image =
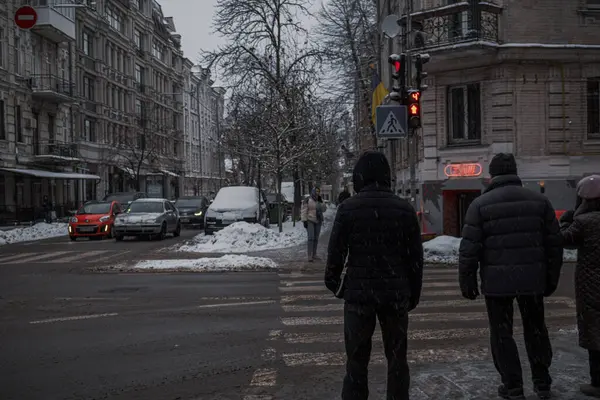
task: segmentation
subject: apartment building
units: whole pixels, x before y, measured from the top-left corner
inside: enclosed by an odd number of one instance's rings
[[[196,65],[193,70],[195,75],[199,80],[198,90],[200,127],[200,166],[201,170],[200,189],[201,193],[205,195],[210,195],[216,193],[220,187],[224,185],[225,179],[225,169],[223,153],[220,143],[220,133],[222,129],[224,110],[224,98],[226,90],[221,87],[215,87],[210,70]]]
[[[411,16],[413,29],[406,37],[413,52],[428,53],[432,60],[424,66],[429,75],[425,82],[429,87],[422,95],[422,128],[418,134],[417,193],[411,194],[406,139],[396,142],[396,186],[400,194],[415,196],[423,214],[423,230],[459,236],[467,207],[487,186],[489,161],[498,151],[515,153],[524,185],[547,195],[557,209],[571,209],[574,204],[576,183],[583,177],[600,171],[600,3],[596,0],[580,0],[572,1],[548,0],[542,3],[512,0],[481,1],[415,0],[415,13]],[[397,0],[379,0],[381,15],[397,14],[404,29],[403,36],[386,45],[381,61],[382,77],[391,88],[391,73],[387,58],[390,52],[401,52],[406,33],[405,14]],[[389,153],[391,144],[382,143]]]
[[[80,99],[77,116],[80,150],[89,170],[101,178],[94,196],[101,197],[107,193],[132,190],[144,191],[151,197],[178,197],[183,188],[184,75],[186,66],[181,48],[181,36],[176,33],[173,18],[164,16],[159,3],[151,0],[88,0],[85,7],[77,8],[77,86]]]
[[[78,204],[94,186],[99,178],[88,170],[78,149],[77,140],[76,110],[77,94],[75,84],[75,8],[70,6],[68,1],[60,1],[63,7],[55,8],[47,1],[34,1],[28,3],[37,8],[38,17],[36,26],[30,30],[22,30],[16,27],[13,18],[21,2],[0,2],[0,221],[4,222],[39,217],[43,196],[48,196],[58,214],[64,213]]]

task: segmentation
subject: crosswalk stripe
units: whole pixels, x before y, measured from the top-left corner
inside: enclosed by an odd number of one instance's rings
[[[57,251],[59,252],[54,252],[36,255],[37,256],[28,257],[19,259],[18,262],[20,264],[32,262],[37,261],[46,263],[48,261],[41,261],[43,260],[51,258],[60,255],[72,253],[72,251]]]
[[[327,294],[306,294],[302,295],[284,296],[281,297],[281,304],[296,302],[296,301],[317,300],[330,300],[335,299],[334,295],[331,293]]]
[[[44,263],[65,263],[69,262],[76,261],[83,258],[89,258],[93,257],[97,255],[104,254],[111,251],[109,250],[95,250],[97,251],[78,252],[74,255],[50,260]]]
[[[472,346],[471,348],[451,349],[408,349],[408,362],[414,364],[468,361],[482,361],[489,358],[489,352],[487,347]],[[314,353],[286,353],[282,354],[282,358],[286,366],[290,367],[309,366],[343,366],[346,362],[346,355],[342,352],[336,352],[328,353],[316,352]],[[370,365],[385,365],[387,361],[382,353],[375,353],[371,355]]]
[[[280,291],[285,293],[296,292],[310,292],[314,291],[317,292],[324,291],[328,291],[323,282],[318,282],[319,284],[315,285],[293,286],[289,284],[288,285],[279,287]],[[434,282],[429,282],[427,281],[423,283],[423,288],[448,288],[453,287],[458,290],[458,282],[440,282],[438,281]]]
[[[23,254],[18,254],[4,257],[0,258],[0,263],[4,263],[11,262],[20,258],[22,258],[35,255],[40,253],[21,253]]]
[[[131,251],[127,250],[121,250],[116,253],[110,254],[106,256],[102,257],[95,258],[92,262],[99,263],[109,260],[118,256],[118,257],[122,257],[126,254],[131,253]]]
[[[451,307],[470,307],[479,306],[485,308],[485,302],[481,300],[472,301],[472,300],[461,299],[459,300],[426,300],[420,302],[417,309],[428,308]],[[344,302],[340,300],[335,303],[324,304],[320,305],[296,305],[282,304],[282,307],[285,312],[319,312],[342,311],[344,307]],[[543,300],[545,304],[562,304],[571,308],[575,308],[575,300],[565,297],[557,297]]]
[[[438,322],[471,321],[478,320],[488,320],[487,312],[483,311],[475,311],[469,310],[458,313],[413,313],[409,314],[409,319],[412,323],[437,321]],[[327,317],[317,316],[315,317],[285,317],[281,318],[281,322],[286,326],[304,326],[343,325],[344,321],[343,316],[331,316]],[[546,311],[546,318],[567,317],[571,316],[575,319],[575,313],[573,309],[569,308],[567,309],[555,309]],[[517,311],[514,315],[518,315]]]

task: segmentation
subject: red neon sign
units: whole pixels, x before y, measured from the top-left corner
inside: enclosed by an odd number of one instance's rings
[[[481,175],[483,171],[481,164],[477,163],[465,163],[461,164],[450,164],[445,167],[444,172],[447,177],[476,177]]]

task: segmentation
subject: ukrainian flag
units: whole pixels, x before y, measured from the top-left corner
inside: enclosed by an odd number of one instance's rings
[[[372,121],[373,125],[376,125],[376,107],[382,104],[384,99],[389,93],[381,81],[379,76],[373,67],[372,84],[372,104],[371,108],[372,114]]]

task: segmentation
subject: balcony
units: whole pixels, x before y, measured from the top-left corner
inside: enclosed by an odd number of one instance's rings
[[[419,12],[412,14],[412,26],[414,34],[413,43],[413,49],[432,51],[456,50],[458,47],[467,49],[471,47],[481,49],[482,47],[495,48],[499,41],[499,31],[498,27],[499,17],[502,12],[502,7],[488,2],[480,2],[476,0],[471,0]],[[401,19],[399,24],[403,25],[405,21]]]
[[[75,31],[75,9],[72,7],[57,7],[52,5],[36,6],[32,4],[37,12],[38,18],[35,26],[30,30],[34,33],[56,43],[71,41],[75,40],[76,36]]]
[[[79,156],[78,147],[75,143],[60,142],[55,140],[47,141],[36,141],[35,137],[32,143],[33,149],[33,161],[37,164],[46,164],[65,165],[80,162]]]
[[[60,103],[70,102],[74,101],[72,94],[74,85],[70,82],[55,75],[33,75],[28,79],[29,86],[32,91],[32,96],[34,100],[46,101],[59,104]]]
[[[80,54],[79,57],[79,65],[81,66],[88,71],[96,73],[100,72],[101,61],[92,57],[88,56],[84,54]]]

